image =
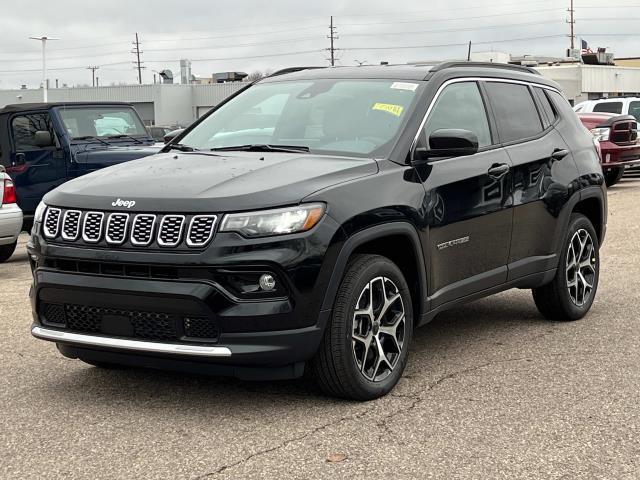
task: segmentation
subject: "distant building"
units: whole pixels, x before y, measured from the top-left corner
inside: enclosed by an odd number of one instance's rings
[[[241,82],[215,83],[198,85],[161,84],[66,88],[54,88],[49,90],[48,94],[50,102],[97,101],[120,101],[132,103],[142,118],[146,125],[172,126],[174,125],[187,126],[241,88],[247,85]],[[17,89],[15,90],[0,90],[0,108],[8,104],[40,102],[42,98],[42,89]]]

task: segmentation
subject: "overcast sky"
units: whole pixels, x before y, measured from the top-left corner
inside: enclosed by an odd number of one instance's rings
[[[71,0],[2,1],[0,24],[0,89],[17,88],[22,84],[39,87],[41,62],[40,45],[27,37],[45,35],[61,39],[48,44],[49,79],[72,85],[91,84],[91,72],[87,66],[101,66],[97,73],[102,85],[114,83],[136,83],[137,75],[133,68],[132,42],[137,31],[142,44],[143,82],[153,82],[153,70],[171,69],[179,77],[179,58],[193,60],[192,72],[198,76],[210,76],[213,72],[271,70],[296,65],[327,65],[329,18],[333,14],[338,37],[336,42],[338,65],[355,65],[356,61],[369,63],[417,61],[466,58],[467,41],[473,41],[472,51],[501,51],[519,55],[525,54],[563,56],[568,44],[567,6],[570,0],[499,0],[492,2],[477,0],[347,0],[324,0],[317,2],[306,0],[238,0],[230,1],[202,0],[113,0],[96,2]],[[605,45],[618,56],[640,56],[639,40],[640,0],[611,0],[611,4],[589,0],[576,0],[576,34],[585,38],[592,48]]]

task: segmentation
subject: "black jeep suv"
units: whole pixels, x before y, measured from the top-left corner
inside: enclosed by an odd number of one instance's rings
[[[31,297],[34,315],[33,336],[55,342],[63,355],[105,368],[116,364],[206,372],[248,378],[290,378],[309,373],[326,393],[354,399],[370,399],[389,393],[404,371],[414,329],[444,310],[510,288],[529,288],[542,315],[553,320],[579,320],[592,306],[598,285],[599,251],[606,228],[606,193],[596,147],[556,85],[526,68],[469,63],[447,63],[434,66],[418,65],[307,69],[271,76],[239,92],[177,137],[157,155],[100,171],[66,183],[46,196],[37,213],[29,249],[34,279]]]

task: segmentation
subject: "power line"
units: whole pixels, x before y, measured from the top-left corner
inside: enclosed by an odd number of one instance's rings
[[[393,46],[375,47],[346,47],[342,49],[346,51],[371,50],[392,50],[428,48],[457,47],[455,46],[467,46],[468,42],[463,43],[436,44],[426,45]],[[566,36],[563,34],[555,34],[553,35],[537,36],[495,40],[487,41],[473,41],[473,45],[484,45],[498,43],[514,42],[550,38],[559,38]]]
[[[438,18],[433,18],[421,20],[409,20],[403,21],[381,22],[354,23],[346,24],[340,24],[341,27],[354,26],[363,26],[386,25],[398,24],[419,23],[432,22],[453,21],[457,21],[478,19],[498,17],[536,13],[557,12],[561,11],[561,9],[557,7],[555,8],[533,10],[504,13],[472,16],[460,17]]]

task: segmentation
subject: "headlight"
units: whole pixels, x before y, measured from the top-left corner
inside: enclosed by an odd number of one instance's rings
[[[596,139],[601,142],[604,142],[609,140],[610,133],[610,129],[608,128],[595,128],[590,130],[590,132],[594,137]]]
[[[42,201],[41,200],[35,211],[34,218],[34,223],[41,223],[43,219],[44,213],[47,207],[47,205]]]
[[[325,210],[324,204],[308,204],[295,207],[225,215],[220,230],[226,232],[236,232],[246,237],[258,237],[303,232],[312,228],[319,222]]]

